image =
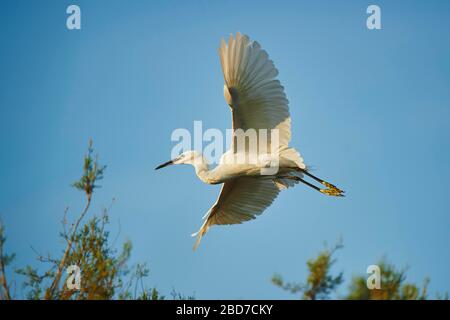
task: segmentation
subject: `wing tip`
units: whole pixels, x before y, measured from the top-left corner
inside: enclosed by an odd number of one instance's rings
[[[194,245],[193,247],[193,251],[197,251],[196,250],[200,243],[202,238],[206,233],[208,230],[208,221],[205,221],[205,222],[198,231],[190,235],[193,237],[197,236],[197,240],[196,240]]]

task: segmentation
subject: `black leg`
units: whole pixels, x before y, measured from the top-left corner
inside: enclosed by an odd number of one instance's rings
[[[317,177],[313,175],[306,170],[302,169],[300,169],[301,172],[315,180],[325,186],[331,190],[334,190],[339,192],[340,193],[345,193],[345,191],[341,190],[332,184]]]

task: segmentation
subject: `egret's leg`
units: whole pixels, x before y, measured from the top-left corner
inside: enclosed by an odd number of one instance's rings
[[[322,193],[327,195],[332,196],[344,197],[343,191],[332,185],[328,183],[327,188],[328,189],[322,189],[297,176],[288,175],[286,176],[279,177],[282,178],[289,179],[297,181],[299,181],[312,188]]]
[[[332,184],[317,177],[308,172],[308,171],[301,169],[301,172],[305,174],[315,180],[328,188],[330,189],[328,190],[334,190],[338,192],[339,193],[344,193],[346,192],[338,188]]]

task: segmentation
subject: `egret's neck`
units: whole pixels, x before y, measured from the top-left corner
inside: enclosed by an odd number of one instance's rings
[[[194,166],[197,176],[204,182],[209,184],[211,183],[209,166],[206,160],[203,155],[199,154],[195,159],[193,163],[191,164]]]

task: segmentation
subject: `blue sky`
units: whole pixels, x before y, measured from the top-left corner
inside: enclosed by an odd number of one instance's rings
[[[101,161],[108,165],[102,188],[95,194],[92,215],[116,199],[111,211],[111,233],[134,243],[132,262],[148,262],[150,269],[149,283],[167,294],[173,287],[185,294],[194,294],[198,298],[296,298],[270,284],[271,275],[279,273],[289,280],[305,280],[307,270],[305,262],[323,248],[323,242],[333,243],[341,236],[346,247],[338,253],[334,272],[343,270],[346,282],[385,255],[398,266],[410,266],[407,279],[419,283],[427,276],[431,277],[430,292],[450,290],[449,187],[450,175],[450,45],[447,38],[450,28],[450,2],[444,1],[194,1],[3,1],[0,16],[0,173],[0,215],[7,227],[8,251],[18,253],[13,267],[36,262],[32,247],[43,253],[57,253],[64,245],[57,236],[65,207],[69,205],[71,218],[76,216],[83,204],[82,195],[69,186],[78,177],[89,137],[93,139]],[[215,201],[220,187],[201,184],[187,165],[154,172],[155,165],[167,160],[174,145],[169,136],[176,127],[192,130],[194,120],[203,120],[203,128],[230,128],[230,114],[223,98],[223,83],[217,51],[221,38],[239,30],[260,42],[274,61],[289,99],[292,119],[292,146],[298,148],[308,164],[314,166],[316,174],[346,189],[348,196],[342,200],[323,196],[301,185],[283,192],[269,209],[258,219],[238,226],[212,227],[196,253],[192,252],[193,239],[189,235],[200,227],[203,215]],[[82,30],[66,30],[66,7],[73,2],[82,8]],[[382,31],[366,29],[366,7],[378,3],[382,14]]]

